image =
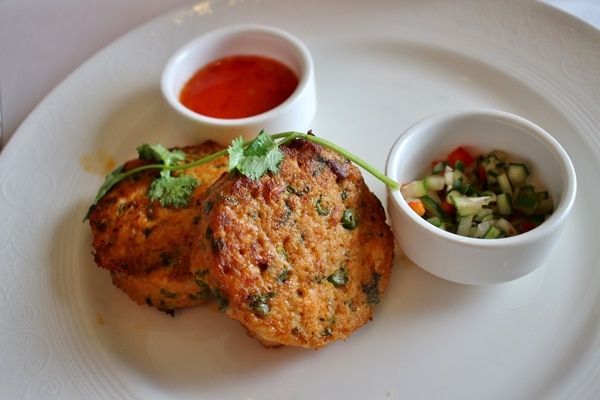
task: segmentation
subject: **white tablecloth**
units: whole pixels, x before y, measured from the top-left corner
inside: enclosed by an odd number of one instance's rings
[[[190,0],[0,0],[0,94],[2,101],[2,121],[4,129],[5,141],[15,132],[22,121],[49,92],[83,62],[97,51],[137,26],[162,14],[190,2]],[[600,28],[600,0],[543,0],[575,15]]]

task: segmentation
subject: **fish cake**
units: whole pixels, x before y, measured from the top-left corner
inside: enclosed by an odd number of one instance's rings
[[[200,182],[191,195],[188,205],[183,207],[162,206],[159,201],[151,201],[147,193],[151,183],[160,172],[156,169],[142,171],[116,184],[90,211],[89,222],[91,228],[94,260],[98,266],[109,271],[114,284],[128,294],[131,299],[139,304],[147,304],[160,310],[171,313],[176,309],[197,305],[206,300],[210,293],[204,283],[196,281],[190,271],[190,244],[201,216],[202,198],[205,192],[228,168],[228,157],[224,156],[205,164],[179,172],[193,176]],[[186,155],[186,163],[222,150],[223,146],[211,141],[181,148]],[[127,171],[149,162],[136,159],[125,162],[123,170]]]
[[[196,279],[208,284],[223,312],[243,325],[249,335],[266,347],[275,347],[284,345],[318,349],[335,340],[343,339],[372,319],[373,311],[389,283],[394,252],[394,240],[380,201],[368,188],[358,168],[340,155],[315,143],[302,139],[297,139],[280,147],[285,155],[277,174],[267,174],[256,181],[234,172],[223,175],[206,193],[205,206],[192,247],[191,269]]]

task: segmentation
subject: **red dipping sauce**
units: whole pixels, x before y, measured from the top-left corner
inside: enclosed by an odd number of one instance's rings
[[[250,117],[267,111],[274,108],[284,102],[294,91],[298,86],[299,78],[288,66],[276,60],[261,56],[251,55],[237,55],[218,59],[203,67],[193,75],[191,79],[185,84],[180,94],[180,100],[183,105],[200,114],[211,117],[229,119]]]

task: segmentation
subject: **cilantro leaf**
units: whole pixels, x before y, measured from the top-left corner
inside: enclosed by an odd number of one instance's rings
[[[279,172],[279,166],[284,158],[284,154],[279,148],[279,146],[271,136],[262,131],[244,150],[244,143],[242,137],[234,140],[228,150],[230,158],[229,165],[229,172],[236,170],[251,179],[256,180],[260,178],[268,172],[275,173]]]
[[[162,206],[169,206],[182,207],[188,205],[190,196],[199,183],[197,179],[190,175],[172,176],[171,170],[163,168],[160,172],[160,176],[153,180],[147,193],[152,201],[158,200]],[[165,167],[172,167],[185,160],[186,156],[185,152],[178,149],[170,150],[159,144],[153,145],[143,144],[137,147],[138,155],[141,160],[154,161],[164,164]]]
[[[229,157],[229,172],[233,171],[243,158],[244,154],[244,148],[245,144],[244,140],[242,136],[240,136],[232,141],[232,143],[227,149]]]
[[[162,206],[166,206],[183,207],[189,205],[189,197],[193,192],[199,183],[197,179],[189,175],[171,176],[170,171],[161,171],[161,176],[153,180],[147,193],[152,201],[158,200]]]
[[[120,165],[106,176],[103,183],[99,189],[95,198],[93,202],[89,208],[84,218],[84,221],[88,219],[91,212],[94,207],[99,201],[103,197],[104,197],[109,190],[117,183],[123,179],[124,175],[122,171],[124,166]]]
[[[116,183],[122,179],[124,165],[121,165],[116,168],[110,173],[106,176],[105,180],[99,190],[95,200],[94,204],[107,193],[110,188]]]
[[[169,150],[160,144],[152,145],[145,143],[137,147],[138,156],[141,160],[162,162],[165,166],[173,166],[180,162],[185,160],[186,156],[182,150]]]

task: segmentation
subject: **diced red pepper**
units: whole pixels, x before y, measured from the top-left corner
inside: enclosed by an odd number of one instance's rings
[[[525,221],[519,226],[521,233],[527,232],[537,227],[537,225],[531,221]]]
[[[471,164],[474,160],[473,156],[463,147],[461,146],[451,152],[448,156],[448,162],[451,167],[454,168],[456,162],[461,161],[465,165]]]
[[[478,173],[479,181],[481,182],[485,182],[487,178],[487,172],[484,166],[480,164],[478,166]]]
[[[455,214],[456,210],[455,206],[447,200],[441,202],[441,207],[445,213],[451,216]]]

